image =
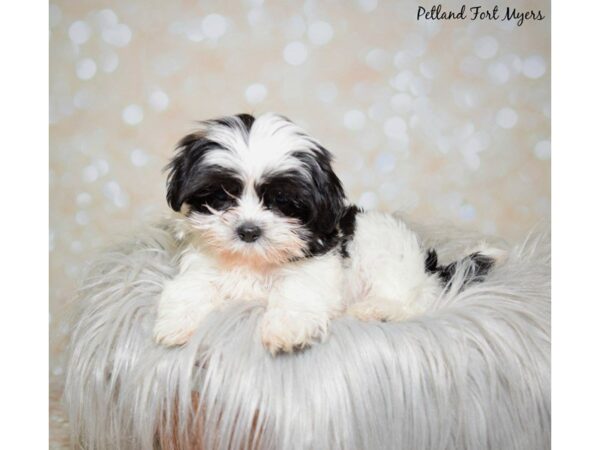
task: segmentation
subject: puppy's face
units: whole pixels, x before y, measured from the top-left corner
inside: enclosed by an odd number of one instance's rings
[[[199,131],[182,139],[179,144],[177,154],[168,167],[169,171],[167,200],[173,209],[185,215],[187,223],[192,230],[204,243],[223,255],[274,264],[281,264],[294,259],[324,253],[337,243],[338,236],[337,225],[344,208],[344,194],[340,181],[331,169],[331,154],[289,120],[275,114],[266,114],[256,118],[246,114],[203,122]]]

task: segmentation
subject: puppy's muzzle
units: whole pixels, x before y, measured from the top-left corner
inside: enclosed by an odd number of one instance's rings
[[[245,222],[236,229],[237,234],[242,241],[250,243],[255,241],[261,236],[262,232],[261,228],[255,224],[250,222]]]

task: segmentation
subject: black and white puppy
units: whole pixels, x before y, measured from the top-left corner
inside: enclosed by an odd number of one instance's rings
[[[388,214],[362,212],[347,203],[342,185],[331,166],[331,154],[298,126],[282,116],[270,113],[256,117],[245,114],[202,122],[199,131],[180,140],[176,155],[169,165],[167,201],[176,213],[175,224],[184,249],[179,260],[179,274],[165,285],[159,303],[154,335],[157,342],[167,346],[183,344],[188,340],[204,317],[213,310],[234,301],[258,301],[267,305],[260,331],[263,344],[273,354],[305,347],[326,337],[330,320],[345,312],[364,320],[402,320],[421,312],[439,296],[451,267],[438,268],[435,254],[422,249],[417,235],[398,219]],[[481,272],[487,271],[494,261],[494,256],[479,254]]]

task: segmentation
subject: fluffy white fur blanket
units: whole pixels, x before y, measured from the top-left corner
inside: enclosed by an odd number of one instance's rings
[[[159,224],[138,234],[134,239],[103,254],[91,268],[77,304],[65,391],[73,437],[85,449],[148,449],[160,447],[197,448],[214,449],[391,449],[530,450],[550,448],[550,243],[546,234],[533,236],[511,250],[506,264],[492,271],[484,282],[447,292],[427,315],[400,323],[363,323],[347,317],[334,321],[328,341],[300,353],[271,357],[261,345],[255,330],[264,308],[257,304],[238,305],[211,315],[185,347],[168,349],[156,345],[151,336],[157,300],[164,281],[175,274],[173,260],[179,250],[168,227]],[[473,243],[474,237],[442,227],[421,230],[426,241],[438,249],[443,261]]]

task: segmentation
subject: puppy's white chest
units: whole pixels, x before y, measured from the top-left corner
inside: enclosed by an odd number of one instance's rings
[[[243,268],[233,268],[233,269],[222,271],[214,281],[219,298],[225,301],[259,301],[266,302],[272,283],[272,276],[267,273],[263,273]]]

